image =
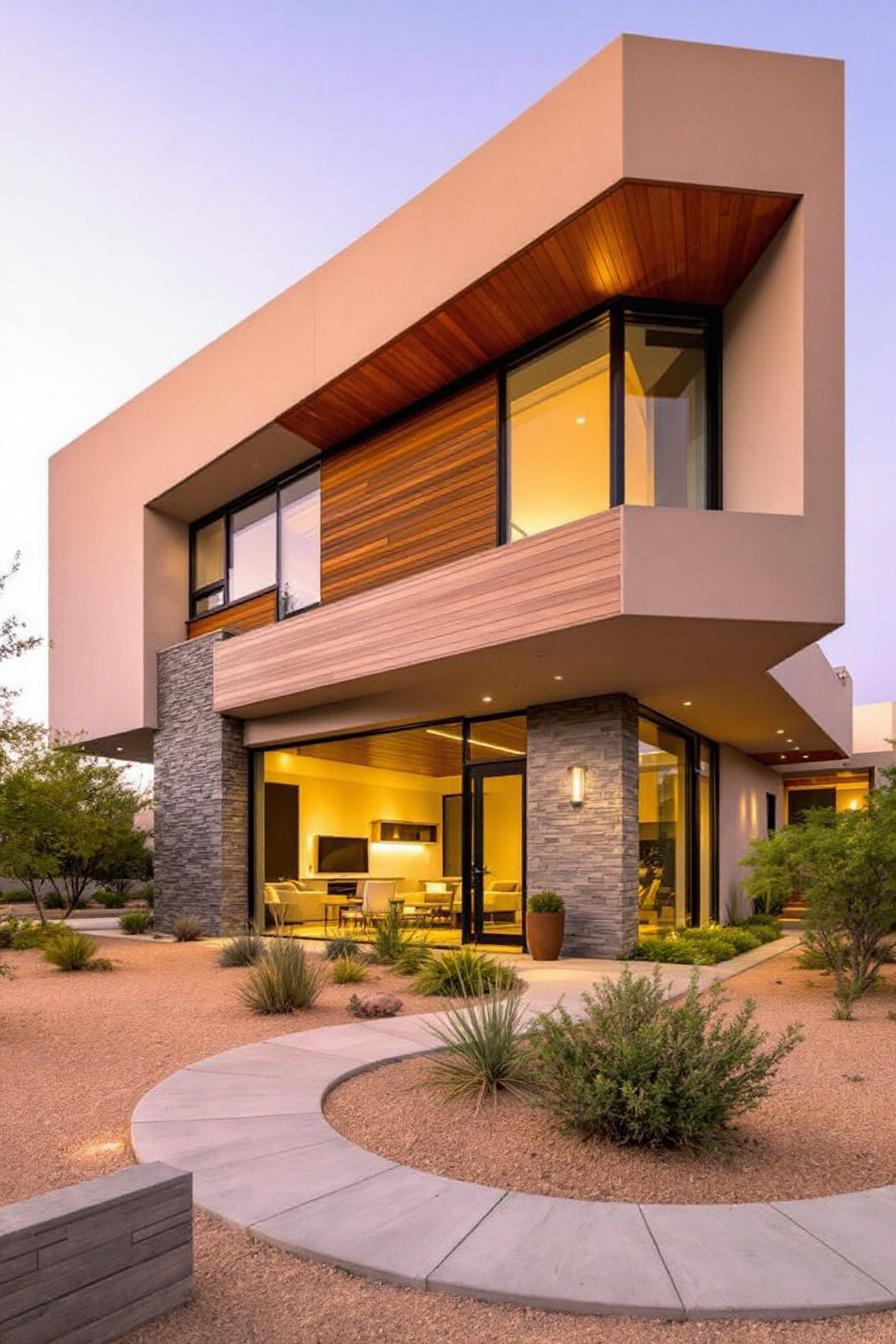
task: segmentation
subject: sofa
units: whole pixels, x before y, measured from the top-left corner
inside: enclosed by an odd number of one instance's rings
[[[326,884],[296,881],[286,881],[277,883],[265,883],[264,888],[265,920],[266,925],[321,922],[323,918],[322,898],[326,895]]]

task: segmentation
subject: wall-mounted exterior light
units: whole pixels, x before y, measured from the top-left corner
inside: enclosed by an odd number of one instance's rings
[[[584,804],[586,791],[586,783],[587,767],[583,765],[571,765],[568,769],[570,780],[570,798],[571,806],[575,809],[581,808]]]

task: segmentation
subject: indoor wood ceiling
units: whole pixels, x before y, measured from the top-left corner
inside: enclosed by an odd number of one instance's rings
[[[616,295],[710,304],[726,304],[793,210],[797,196],[692,186],[625,181],[531,244],[411,328],[283,414],[278,422],[322,448],[333,446]]]
[[[349,764],[434,777],[460,776],[462,766],[461,723],[441,723],[428,728],[416,728],[305,745],[294,748],[296,754]],[[526,720],[523,716],[471,724],[471,760],[507,760],[524,758],[526,750]]]

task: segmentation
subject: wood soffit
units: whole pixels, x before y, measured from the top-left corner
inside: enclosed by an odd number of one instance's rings
[[[279,417],[279,423],[321,448],[332,447],[618,295],[722,306],[729,300],[794,209],[799,197],[777,193],[749,192],[699,186],[623,181],[513,256],[432,313]]]

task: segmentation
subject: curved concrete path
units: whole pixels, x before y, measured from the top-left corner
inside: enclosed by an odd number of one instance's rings
[[[560,1311],[680,1319],[721,1317],[804,1318],[896,1308],[896,1186],[848,1195],[771,1204],[713,1205],[645,1205],[574,1200],[523,1194],[449,1179],[396,1164],[350,1143],[330,1126],[321,1113],[324,1096],[334,1085],[363,1069],[437,1048],[428,1026],[442,1015],[434,1013],[285,1034],[208,1058],[164,1080],[141,1100],[132,1118],[132,1145],[139,1162],[160,1161],[194,1172],[194,1198],[198,1206],[284,1249],[379,1279],[422,1288]],[[528,1014],[590,986],[597,975],[620,972],[619,963],[563,962],[526,969]],[[728,976],[782,949],[777,944],[701,974],[703,981]],[[690,968],[664,967],[677,990]]]

